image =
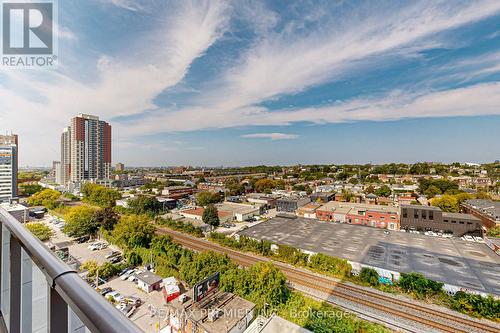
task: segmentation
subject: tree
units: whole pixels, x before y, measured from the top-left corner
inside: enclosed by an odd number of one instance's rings
[[[33,235],[42,241],[46,241],[50,239],[50,238],[53,234],[53,232],[49,227],[44,224],[40,223],[27,223],[25,226]]]
[[[89,183],[85,183],[82,187],[81,191],[84,197],[84,201],[103,207],[113,207],[117,200],[121,199],[121,194],[117,191],[100,185]]]
[[[39,192],[43,190],[43,188],[42,186],[37,184],[23,183],[24,184],[20,184],[19,187],[21,194],[26,196],[30,196]]]
[[[90,278],[94,278],[96,274],[98,268],[98,264],[97,261],[93,260],[91,260],[84,262],[80,267],[80,269],[83,271],[87,270],[88,272],[87,277]]]
[[[487,235],[487,236],[492,237],[500,238],[500,226],[496,225],[488,230]]]
[[[459,210],[459,205],[458,201],[455,196],[449,195],[444,195],[441,197],[432,199],[431,204],[433,206],[439,207],[442,211],[447,212],[458,212]]]
[[[115,226],[112,232],[112,235],[117,245],[125,248],[132,249],[136,247],[148,247],[155,233],[155,227],[148,222],[150,218],[146,215],[131,215],[127,216],[122,216],[119,221]]]
[[[71,208],[68,213],[64,215],[65,223],[63,229],[64,233],[71,237],[80,237],[89,235],[93,235],[98,229],[99,225],[97,223],[94,218],[95,210],[94,208],[87,206],[83,205],[81,206],[76,206]]]
[[[363,267],[361,270],[359,277],[361,281],[365,282],[373,286],[375,286],[379,285],[379,275],[377,271],[371,268]]]
[[[371,194],[375,193],[375,189],[373,185],[369,185],[369,186],[365,188],[364,193],[367,194]]]
[[[204,210],[202,218],[203,222],[214,227],[215,227],[219,226],[220,222],[217,209],[213,204],[209,204]]]
[[[423,192],[426,197],[430,199],[435,197],[437,195],[442,193],[440,189],[436,186],[435,185],[431,185]]]
[[[193,285],[211,275],[217,272],[224,272],[232,268],[236,268],[236,265],[232,263],[227,255],[217,253],[210,251],[195,254],[190,261],[184,262],[180,269],[180,275],[182,280],[186,281],[189,285]]]
[[[52,209],[56,207],[57,206],[56,201],[60,198],[61,194],[59,191],[57,191],[50,189],[45,189],[31,196],[27,201],[30,206],[37,206],[42,205],[48,209]]]
[[[207,191],[202,191],[204,192],[199,192],[196,197],[196,202],[198,206],[205,206],[219,202],[222,200],[222,196],[217,192],[218,193],[214,193]]]
[[[349,202],[353,201],[355,197],[354,192],[353,194],[350,190],[344,189],[342,191],[342,198],[345,202]]]
[[[492,199],[491,195],[487,194],[489,193],[483,190],[481,190],[477,192],[475,196],[478,199],[485,199],[490,200]]]
[[[390,187],[386,185],[384,185],[380,187],[375,191],[375,194],[378,196],[385,197],[389,197],[392,193],[392,191]]]
[[[249,270],[251,285],[251,291],[248,297],[259,306],[262,306],[267,303],[272,307],[275,307],[285,303],[290,295],[290,290],[287,285],[287,281],[285,275],[275,266],[270,261],[265,263],[258,263],[252,266]]]
[[[270,193],[272,189],[276,188],[276,184],[274,180],[266,178],[262,179],[260,179],[256,181],[254,187],[256,192]]]
[[[152,216],[159,214],[163,210],[163,206],[156,198],[148,196],[139,196],[136,198],[128,201],[129,206],[130,210],[136,214],[149,214]]]
[[[114,226],[118,223],[119,217],[119,215],[110,207],[106,207],[106,208],[95,211],[93,218],[95,222],[97,225],[102,227],[106,230],[109,231],[113,230]]]

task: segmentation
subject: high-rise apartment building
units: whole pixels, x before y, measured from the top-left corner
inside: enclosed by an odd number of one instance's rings
[[[70,181],[71,167],[71,127],[66,127],[63,131],[61,135],[61,162],[60,167],[61,169],[60,184],[65,185]]]
[[[125,168],[125,165],[122,163],[117,163],[115,167],[115,171],[119,172],[123,172]]]
[[[99,120],[96,116],[81,114],[72,119],[70,126],[64,129],[61,138],[61,179],[65,186],[68,182],[79,183],[86,180],[109,179],[111,174],[111,127],[107,122]]]
[[[18,135],[0,135],[0,202],[5,202],[16,196],[17,196],[17,184],[18,162]]]

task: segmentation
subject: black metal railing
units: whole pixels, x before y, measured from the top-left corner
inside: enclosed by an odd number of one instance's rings
[[[35,332],[52,332],[56,333],[75,332],[93,332],[105,333],[142,332],[134,323],[130,321],[80,278],[77,272],[64,263],[58,258],[41,242],[35,237],[19,222],[4,209],[0,208],[0,332],[16,333]]]

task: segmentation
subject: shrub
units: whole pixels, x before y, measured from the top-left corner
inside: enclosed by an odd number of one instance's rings
[[[352,266],[348,262],[347,260],[334,257],[319,253],[318,254],[312,255],[309,259],[308,266],[314,270],[327,273],[334,276],[341,278],[346,277],[350,275],[352,270]]]
[[[481,316],[489,319],[496,320],[500,320],[500,300],[494,299],[490,294],[487,298],[480,295],[471,294],[460,291],[453,296],[451,304],[452,309],[454,309],[463,313],[479,317]]]
[[[28,230],[36,237],[42,241],[45,241],[49,239],[53,235],[53,231],[47,226],[41,223],[29,223],[25,225]]]
[[[359,276],[360,280],[373,286],[378,286],[379,284],[379,275],[377,271],[371,268],[363,267],[361,271]]]
[[[428,279],[421,274],[411,272],[413,273],[401,273],[401,277],[397,285],[402,288],[405,292],[414,293],[417,297],[431,296],[436,294],[442,291],[443,283],[438,282]]]

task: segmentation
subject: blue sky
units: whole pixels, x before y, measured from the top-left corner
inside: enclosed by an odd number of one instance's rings
[[[73,116],[81,112],[98,115],[113,125],[113,160],[135,166],[178,165],[236,165],[318,163],[366,163],[432,161],[491,161],[500,158],[500,2],[494,1],[275,1],[66,0],[59,2],[59,66],[56,70],[26,71],[2,68],[0,72],[0,131],[15,131],[21,136],[21,165],[48,165],[58,159],[60,132]]]

